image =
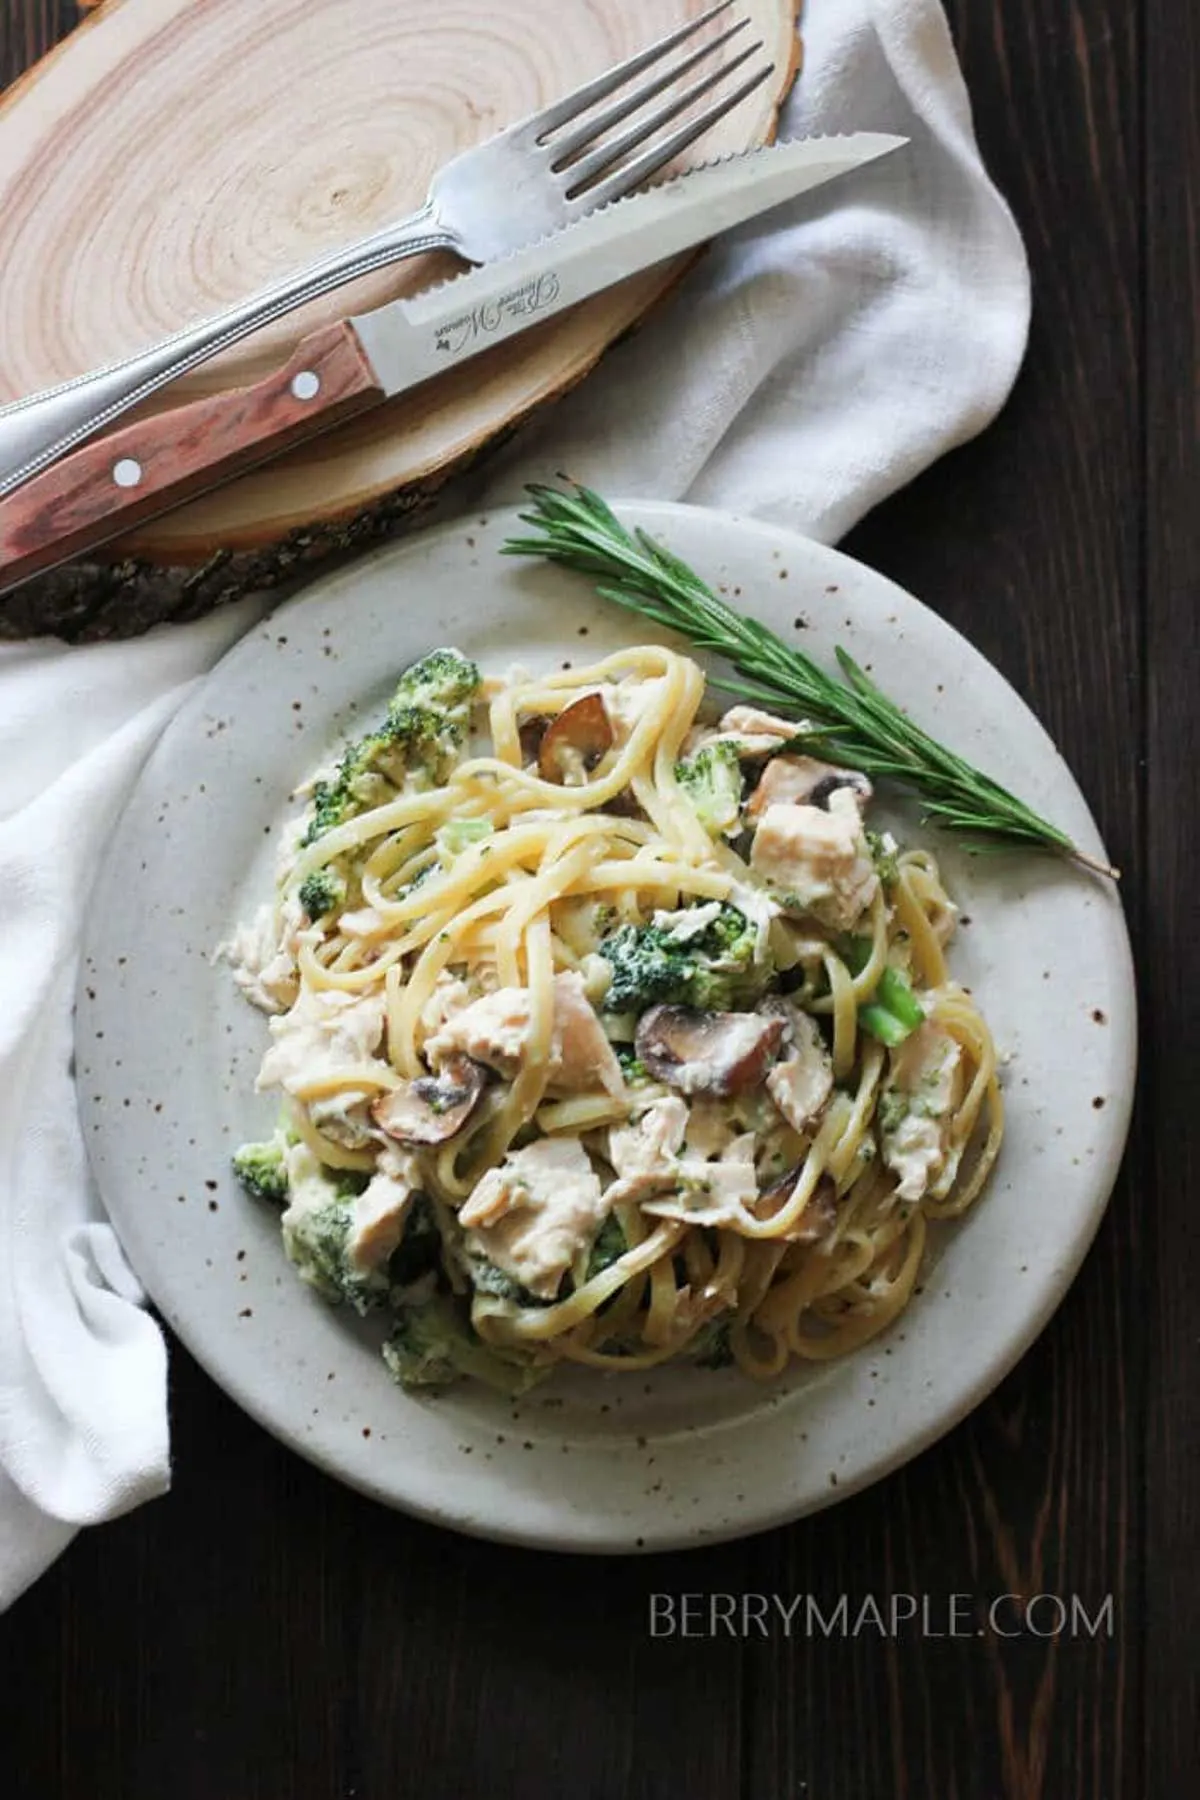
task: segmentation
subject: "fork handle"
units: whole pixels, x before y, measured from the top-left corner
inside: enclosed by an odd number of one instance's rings
[[[332,254],[215,317],[184,329],[139,354],[0,409],[0,500],[156,391],[280,317],[336,287],[408,257],[434,249],[455,247],[428,203],[410,218]]]

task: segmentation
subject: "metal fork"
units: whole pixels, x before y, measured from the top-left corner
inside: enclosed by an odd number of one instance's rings
[[[734,0],[721,0],[708,11],[542,110],[453,159],[435,174],[424,205],[412,216],[332,254],[252,297],[125,360],[0,408],[0,498],[164,386],[281,316],[343,284],[413,255],[438,249],[453,251],[469,263],[485,263],[521,247],[634,190],[701,136],[767,79],[774,65],[760,62],[741,81],[669,130],[664,129],[758,54],[761,40],[698,75],[639,118],[633,116],[711,59],[745,29],[744,17],[677,59],[670,54],[731,8]]]

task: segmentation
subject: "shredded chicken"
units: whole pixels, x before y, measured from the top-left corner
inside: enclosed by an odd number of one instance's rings
[[[850,930],[874,900],[880,886],[853,792],[840,788],[831,795],[828,810],[812,805],[769,804],[761,815],[751,851],[751,866],[775,891],[785,912],[809,913],[834,930]]]
[[[485,1174],[460,1210],[459,1222],[468,1232],[468,1247],[481,1253],[539,1298],[554,1299],[566,1270],[591,1243],[608,1209],[599,1179],[583,1146],[574,1138],[545,1138],[509,1154],[503,1163]]]
[[[682,1099],[672,1096],[655,1101],[642,1115],[635,1125],[610,1127],[608,1135],[608,1157],[620,1181],[627,1183],[643,1183],[647,1192],[655,1192],[655,1184],[673,1179],[689,1118],[689,1109]]]
[[[382,1041],[386,1005],[381,991],[362,996],[334,990],[305,990],[290,1011],[269,1021],[273,1043],[265,1054],[256,1085],[260,1090],[276,1085],[292,1093],[320,1079],[372,1060]]]
[[[464,981],[443,969],[437,974],[432,993],[419,1014],[417,1038],[420,1045],[437,1036],[454,1016],[465,1010],[472,1002],[471,992]]]
[[[758,818],[770,804],[810,804],[824,807],[834,792],[844,790],[851,793],[861,814],[873,793],[871,785],[864,775],[803,755],[781,754],[768,763],[746,805],[746,812],[752,818]]]
[[[687,1152],[707,1159],[719,1156],[739,1133],[731,1114],[729,1102],[699,1097],[690,1103],[685,1139]]]
[[[962,1046],[933,1023],[926,1021],[893,1053],[890,1072],[881,1094],[878,1112],[884,1163],[899,1177],[896,1193],[901,1200],[917,1201],[929,1190],[936,1196],[947,1193],[957,1171],[958,1155],[950,1145],[950,1127],[961,1096],[964,1075]]]
[[[760,888],[734,881],[731,885],[727,903],[742,913],[755,928],[754,960],[760,964],[768,959],[772,924],[781,917],[781,906]]]
[[[309,921],[293,894],[280,910],[268,902],[259,907],[250,920],[237,926],[231,938],[219,945],[216,954],[230,963],[235,983],[251,1003],[267,1014],[283,1013],[294,1004],[300,987],[296,958]]]
[[[787,1052],[767,1074],[765,1085],[770,1096],[787,1122],[798,1132],[802,1132],[818,1118],[829,1098],[833,1085],[832,1062],[815,1021],[795,1003],[781,1000],[773,1003],[772,1009],[782,1013],[786,1020]]]
[[[806,727],[806,721],[788,721],[749,705],[736,705],[726,711],[719,721],[715,731],[709,734],[707,741],[730,740],[735,741],[740,755],[749,759],[771,755],[779,750],[781,744],[793,738]]]
[[[701,935],[722,915],[723,903],[719,900],[674,911],[656,910],[651,921],[655,927],[661,930],[674,942],[684,944]]]
[[[683,1101],[673,1096],[654,1102],[634,1125],[610,1129],[608,1155],[618,1178],[604,1195],[606,1211],[616,1204],[639,1203],[647,1215],[710,1225],[735,1223],[756,1200],[758,1189],[754,1164],[755,1136],[752,1131],[727,1138],[713,1161],[691,1139],[691,1118],[704,1104],[690,1110]]]
[[[383,915],[373,906],[364,906],[358,909],[342,911],[338,917],[338,928],[343,934],[353,937],[366,937],[382,933],[388,929],[388,924]]]
[[[529,991],[523,988],[501,988],[450,1014],[424,1045],[426,1058],[435,1069],[454,1056],[464,1054],[511,1079],[522,1065],[530,1032],[531,1006]],[[554,977],[554,1014],[550,1060],[549,1087],[572,1094],[601,1088],[619,1098],[626,1093],[619,1062],[586,993],[583,978],[573,970]]]
[[[759,1195],[754,1161],[755,1135],[746,1133],[734,1139],[716,1162],[687,1157],[680,1158],[676,1172],[676,1190],[673,1194],[645,1201],[642,1209],[647,1215],[707,1226],[734,1225],[743,1220]]]
[[[388,1144],[380,1154],[372,1179],[362,1193],[354,1199],[346,1245],[347,1262],[358,1272],[367,1273],[382,1266],[399,1246],[412,1196],[420,1187],[420,1172],[415,1157],[396,1146]]]

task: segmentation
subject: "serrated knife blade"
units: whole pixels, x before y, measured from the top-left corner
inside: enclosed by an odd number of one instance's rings
[[[787,141],[697,167],[654,187],[615,202],[527,248],[418,295],[348,319],[383,389],[392,396],[559,312],[902,146],[908,140],[879,132]]]
[[[421,293],[318,330],[300,342],[286,366],[251,386],[200,399],[91,440],[0,497],[0,594],[62,561],[68,561],[282,453],[286,450],[531,328],[581,301],[901,147],[906,140],[879,132],[785,142],[699,167],[584,217],[536,244]]]

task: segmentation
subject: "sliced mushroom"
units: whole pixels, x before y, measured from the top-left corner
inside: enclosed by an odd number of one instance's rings
[[[538,750],[538,768],[543,779],[562,785],[580,785],[597,765],[614,742],[614,732],[603,698],[597,691],[582,696],[564,709],[547,727]]]
[[[872,796],[873,788],[868,778],[860,771],[832,768],[829,773],[821,778],[814,786],[809,796],[809,804],[827,811],[830,797],[840,789],[850,789],[854,794],[861,813]]]
[[[466,1057],[457,1057],[446,1063],[437,1074],[406,1082],[378,1098],[371,1107],[372,1116],[379,1127],[389,1136],[404,1144],[419,1146],[435,1146],[449,1141],[468,1121],[482,1097],[489,1076],[482,1065]]]
[[[625,788],[603,804],[603,811],[619,817],[647,821],[647,815],[631,788]]]
[[[652,1008],[641,1017],[636,1032],[636,1054],[653,1076],[683,1094],[723,1097],[758,1087],[783,1038],[786,1022],[780,1017],[765,1017],[756,1013],[709,1012],[664,1003]]]
[[[518,736],[521,753],[525,762],[537,761],[544,736],[551,722],[549,716],[542,714],[533,714],[521,720],[518,729]]]
[[[841,787],[853,789],[861,812],[873,794],[872,786],[867,777],[859,771],[841,768],[804,755],[783,754],[775,757],[768,763],[746,806],[747,814],[756,819],[771,804],[808,804],[827,811],[830,796]]]
[[[821,1175],[797,1223],[787,1234],[788,1242],[811,1244],[826,1236],[837,1221],[837,1197],[833,1181],[826,1175]],[[788,1202],[801,1173],[802,1164],[789,1169],[761,1194],[754,1210],[759,1219],[769,1219]]]

